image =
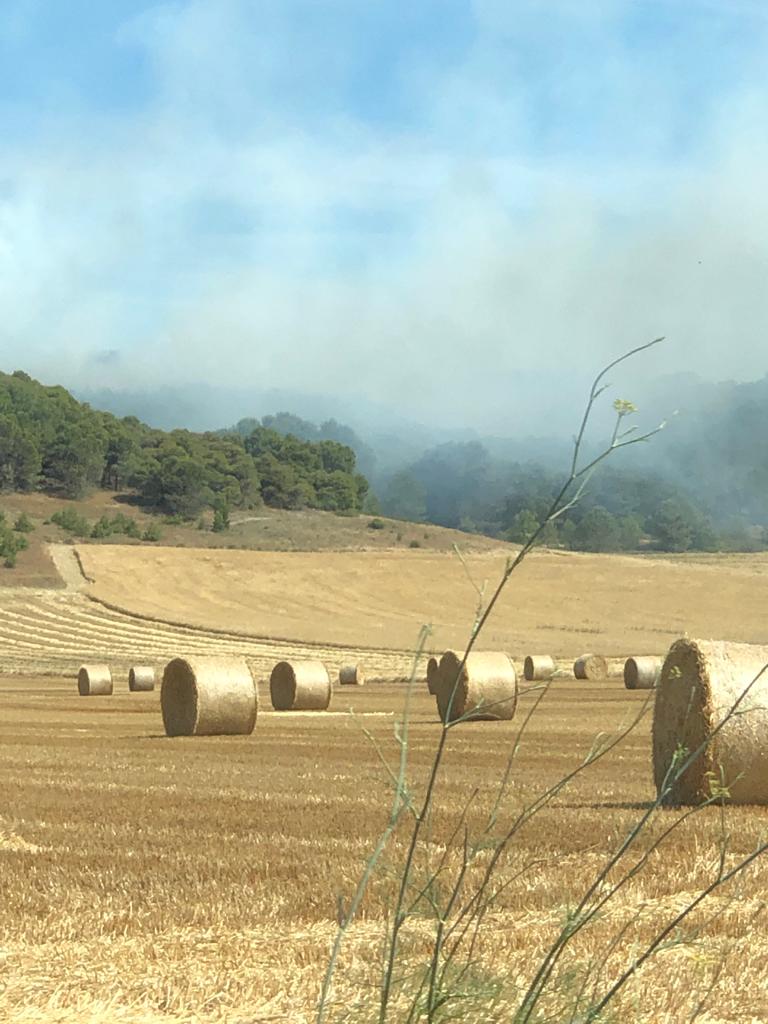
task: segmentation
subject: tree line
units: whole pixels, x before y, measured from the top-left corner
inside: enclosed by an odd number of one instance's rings
[[[336,440],[306,440],[282,434],[254,420],[250,430],[197,433],[181,429],[168,432],[148,427],[133,416],[119,418],[79,402],[61,386],[44,386],[20,370],[10,374],[0,374],[0,490],[23,491],[42,490],[69,498],[80,498],[94,488],[134,491],[142,505],[165,514],[190,518],[209,508],[225,517],[230,508],[253,507],[262,503],[283,509],[315,508],[338,512],[361,511],[368,492],[368,481],[357,469],[355,451]]]
[[[442,444],[424,453],[421,458],[391,477],[381,493],[381,512],[402,519],[431,522],[522,543],[534,533],[562,482],[562,475],[535,462],[512,462],[491,458],[480,441]],[[588,490],[568,517],[547,527],[544,543],[584,551],[629,551],[653,549],[672,552],[695,550],[757,550],[768,547],[768,528],[753,517],[715,519],[695,496],[666,476],[643,467],[626,469],[607,467],[595,475]]]

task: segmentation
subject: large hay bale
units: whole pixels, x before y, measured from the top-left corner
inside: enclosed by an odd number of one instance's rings
[[[270,679],[270,688],[272,705],[275,710],[290,711],[328,710],[332,695],[332,687],[330,678],[324,663],[314,660],[280,662],[273,668]]]
[[[625,661],[623,674],[624,682],[626,689],[652,689],[656,687],[664,659],[660,657],[650,656],[641,656],[639,657],[630,657]]]
[[[428,688],[428,692],[432,695],[436,695],[436,684],[438,672],[438,660],[434,657],[430,657],[427,663],[426,678]]]
[[[586,654],[575,660],[573,670],[575,678],[585,680],[602,680],[606,679],[608,672],[608,665],[607,660],[603,655]]]
[[[128,686],[130,692],[140,692],[153,691],[155,687],[155,669],[151,666],[134,666],[130,668],[128,676]]]
[[[113,682],[110,667],[105,664],[88,664],[80,667],[78,674],[78,691],[80,696],[103,695],[113,695]]]
[[[511,719],[515,713],[517,701],[517,677],[513,662],[505,652],[471,652],[457,682],[463,654],[449,650],[444,653],[440,661],[434,685],[439,714],[442,721],[454,721],[458,719],[489,720]]]
[[[553,658],[548,655],[530,655],[525,658],[523,671],[524,677],[527,681],[538,681],[551,679],[555,672],[557,667]]]
[[[664,802],[673,805],[697,804],[712,794],[712,785],[725,784],[731,802],[741,804],[768,804],[768,671],[753,685],[734,714],[719,731],[714,732],[768,661],[768,647],[716,641],[703,641],[684,638],[673,643],[663,664],[655,698],[653,725],[653,765],[657,792],[661,793],[676,751],[683,747],[692,755],[700,746],[703,751],[672,786]]]
[[[362,666],[358,664],[356,665],[347,665],[342,667],[339,671],[339,681],[340,685],[351,685],[364,686],[366,679],[365,672]]]
[[[177,658],[167,663],[163,675],[161,689],[161,708],[167,736],[247,735],[253,731],[257,719],[258,695],[253,678],[246,662],[239,658],[193,657],[189,659]]]

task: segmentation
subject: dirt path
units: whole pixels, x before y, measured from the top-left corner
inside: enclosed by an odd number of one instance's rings
[[[74,547],[63,544],[49,544],[48,550],[55,566],[65,585],[67,591],[74,592],[80,592],[86,589],[90,581],[86,577],[83,572],[82,567]]]

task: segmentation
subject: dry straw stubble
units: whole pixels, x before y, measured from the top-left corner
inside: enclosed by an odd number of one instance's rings
[[[273,708],[278,711],[324,711],[329,707],[332,695],[332,686],[329,674],[324,664],[316,660],[301,660],[291,662],[281,661],[273,668],[270,679],[270,691]]]
[[[655,696],[653,727],[653,767],[657,791],[661,794],[674,759],[691,755],[701,747],[703,751],[674,782],[663,802],[674,805],[690,805],[698,803],[723,789],[731,802],[741,804],[768,804],[768,672],[764,673],[751,687],[733,716],[727,718],[729,712],[768,662],[768,646],[757,646],[719,641],[707,641],[684,638],[673,643],[664,662]]]
[[[454,721],[461,718],[477,720],[507,720],[513,718],[516,708],[518,691],[515,667],[509,656],[503,652],[470,652],[459,679],[459,671],[463,654],[450,650],[445,652],[440,660],[434,685],[439,715],[442,721]]]
[[[555,661],[550,655],[527,655],[524,661],[523,673],[526,681],[540,681],[547,680],[552,678],[557,668]]]
[[[155,690],[156,675],[154,667],[150,666],[134,666],[130,668],[128,676],[128,687],[130,692],[146,692]]]
[[[239,658],[196,657],[188,659],[175,657],[164,669],[161,690],[161,705],[163,721],[167,736],[247,735],[252,732],[256,723],[258,707],[258,692],[252,675],[245,661]]]
[[[653,689],[657,684],[664,659],[660,657],[650,656],[640,656],[638,657],[630,657],[625,661],[623,674],[624,682],[626,689]]]
[[[107,664],[88,664],[80,667],[78,674],[78,691],[80,696],[113,695],[113,683],[111,671]]]
[[[606,658],[602,655],[586,654],[578,658],[574,663],[573,672],[576,679],[585,680],[603,680],[607,678],[608,672],[608,663]]]

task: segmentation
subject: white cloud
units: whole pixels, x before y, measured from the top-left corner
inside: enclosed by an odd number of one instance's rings
[[[69,115],[29,144],[5,151],[0,166],[0,337],[5,368],[18,364],[47,379],[83,384],[204,381],[245,386],[346,390],[420,412],[423,417],[507,428],[541,408],[549,379],[580,381],[615,352],[663,333],[671,338],[665,354],[650,365],[655,372],[690,367],[713,376],[763,375],[768,308],[764,295],[768,206],[761,183],[768,141],[768,92],[754,56],[711,102],[692,103],[671,67],[648,79],[648,59],[621,30],[631,3],[559,4],[548,16],[531,0],[511,20],[507,3],[477,0],[475,32],[462,57],[440,72],[419,73],[414,57],[404,57],[400,75],[414,114],[407,122],[378,122],[351,115],[343,102],[361,55],[347,51],[356,38],[348,23],[333,42],[299,32],[269,3],[259,28],[239,0],[198,0],[159,7],[122,29],[119,42],[151,52],[157,91],[146,110],[115,117]],[[699,118],[685,144],[676,141],[687,109]],[[586,141],[563,114],[582,105],[579,131],[596,131]],[[581,49],[568,49],[568,28],[577,23]],[[299,95],[316,81],[321,103]],[[125,354],[119,364],[99,357],[114,349]],[[351,5],[338,3],[336,15],[353,18]],[[540,45],[532,66],[526,55]]]

